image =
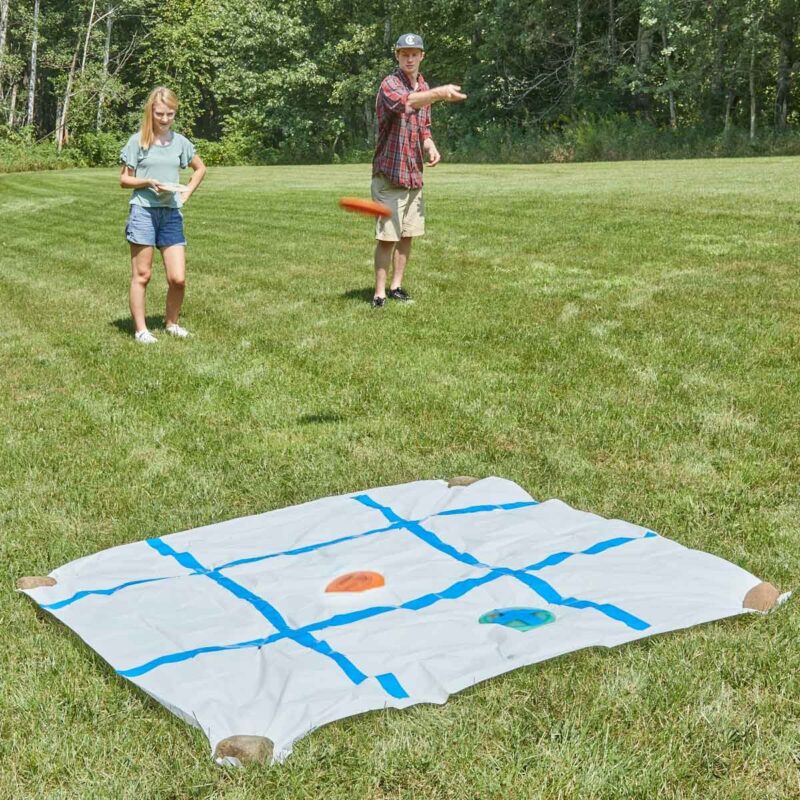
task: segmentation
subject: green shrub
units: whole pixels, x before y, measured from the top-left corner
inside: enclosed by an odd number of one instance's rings
[[[59,155],[52,139],[36,141],[29,129],[18,129],[11,131],[0,131],[0,172],[21,172],[56,169],[78,166],[82,166],[83,162],[76,154],[69,151],[64,151]]]
[[[87,132],[72,140],[67,149],[76,159],[81,161],[88,166],[114,166],[119,163],[119,158],[123,143],[119,135],[107,132]]]
[[[700,127],[671,129],[658,127],[644,120],[623,115],[612,116],[584,116],[578,119],[565,119],[546,126],[527,129],[490,126],[439,142],[449,161],[477,163],[522,163],[645,160],[675,158],[738,157],[800,154],[800,132],[762,133],[754,141],[750,140],[749,131],[732,128],[726,132],[710,131]]]
[[[447,161],[470,163],[527,163],[644,160],[675,158],[740,157],[767,155],[785,156],[800,155],[800,132],[762,132],[751,142],[748,130],[734,128],[721,132],[700,127],[660,128],[643,119],[621,114],[608,116],[586,115],[579,118],[564,118],[549,124],[511,127],[497,122],[471,130],[454,118],[443,117],[436,131],[437,142]],[[310,130],[296,130],[275,147],[265,145],[262,131],[249,120],[227,125],[225,134],[217,141],[193,138],[198,153],[209,166],[321,163],[369,163],[372,158],[372,148],[365,148],[363,141],[333,148],[320,142]],[[0,172],[42,170],[78,166],[112,166],[117,164],[123,138],[113,133],[85,133],[77,136],[60,155],[51,140],[35,141],[29,129],[10,130],[0,125]]]

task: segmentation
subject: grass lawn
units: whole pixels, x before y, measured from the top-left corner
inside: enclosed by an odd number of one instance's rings
[[[418,302],[371,310],[372,223],[337,209],[337,196],[368,193],[369,167],[215,168],[187,207],[189,289],[182,322],[196,335],[147,347],[134,344],[127,309],[128,249],[123,237],[127,198],[110,170],[0,176],[0,423],[0,540],[2,648],[0,652],[0,798],[51,798],[788,798],[800,796],[800,616],[796,599],[769,616],[749,615],[608,650],[587,650],[491,680],[435,706],[371,713],[324,727],[299,742],[285,766],[225,770],[212,763],[205,738],[118,676],[84,644],[12,589],[17,576],[41,574],[103,548],[334,494],[422,478],[493,474],[514,479],[540,500],[557,496],[576,507],[636,522],[684,544],[728,559],[784,589],[797,589],[800,572],[800,216],[798,159],[509,166],[443,165],[427,174],[428,236],[415,244],[405,285]],[[147,311],[158,336],[165,294],[163,272],[155,271]]]

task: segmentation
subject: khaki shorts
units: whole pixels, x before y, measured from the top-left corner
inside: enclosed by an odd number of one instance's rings
[[[401,238],[422,236],[425,232],[424,217],[424,202],[421,188],[413,189],[395,186],[383,174],[373,176],[371,187],[372,199],[385,205],[391,209],[393,215],[388,218],[378,218],[376,224],[376,240],[398,242]]]

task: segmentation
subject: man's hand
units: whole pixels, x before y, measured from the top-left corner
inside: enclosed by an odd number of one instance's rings
[[[427,167],[433,167],[441,161],[441,156],[432,139],[428,138],[425,142],[423,146],[424,151],[428,158]]]
[[[461,92],[461,85],[447,84],[438,87],[434,90],[437,94],[438,99],[450,102],[459,102],[464,100],[467,96]]]

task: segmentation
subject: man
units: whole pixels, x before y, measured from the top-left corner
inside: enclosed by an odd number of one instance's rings
[[[422,194],[422,176],[424,155],[430,168],[442,160],[430,133],[431,104],[438,101],[457,102],[466,98],[458,85],[448,84],[430,90],[419,70],[424,54],[423,38],[416,34],[404,34],[397,40],[394,53],[399,67],[383,80],[376,99],[378,133],[373,164],[372,199],[391,208],[391,218],[379,218],[376,225],[375,286],[372,307],[383,307],[387,298],[386,285],[387,273],[393,260],[393,273],[387,297],[405,302],[411,299],[401,286],[414,237],[424,235],[424,206]]]

